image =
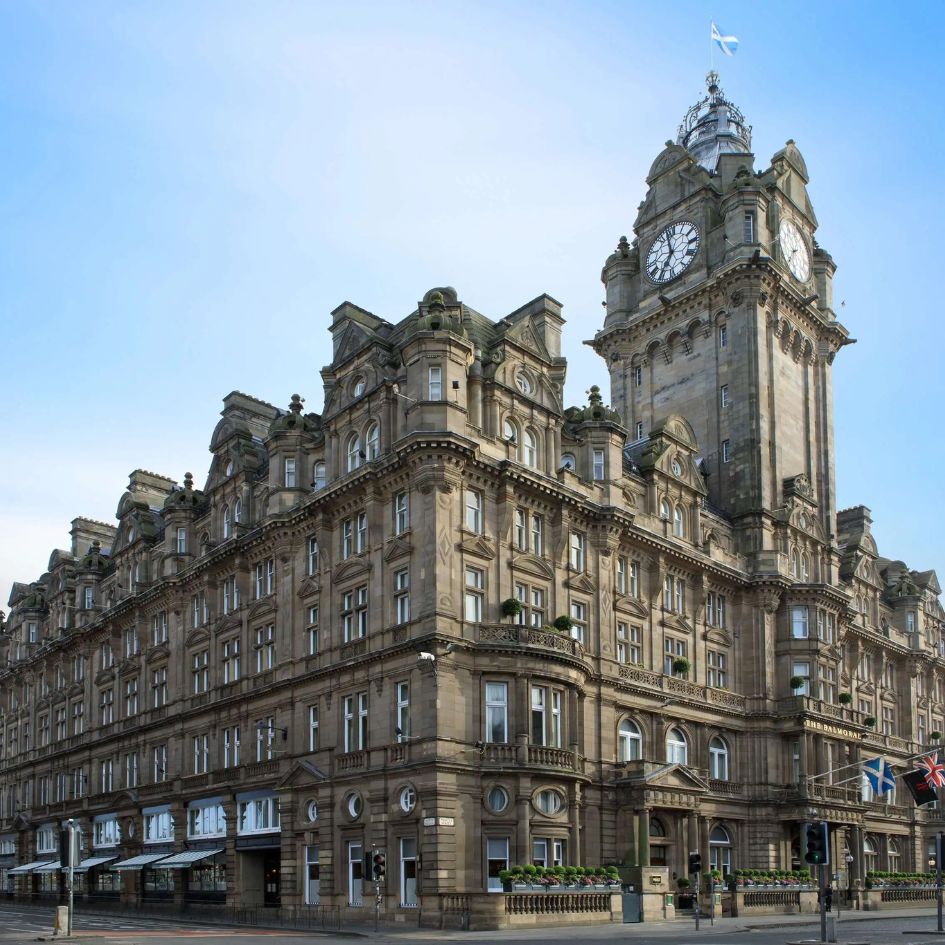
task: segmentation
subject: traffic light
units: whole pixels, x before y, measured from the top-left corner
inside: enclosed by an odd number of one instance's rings
[[[381,882],[384,880],[386,871],[386,856],[385,851],[381,849],[376,849],[373,855],[373,877],[375,882]]]
[[[807,863],[817,865],[829,864],[829,828],[827,823],[822,821],[804,823],[802,830],[802,842],[805,849],[804,858]]]
[[[694,852],[689,853],[689,874],[692,875],[698,874],[702,869],[702,860],[700,852]]]

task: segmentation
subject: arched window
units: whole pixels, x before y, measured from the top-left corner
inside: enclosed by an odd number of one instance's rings
[[[526,465],[533,468],[537,466],[537,460],[538,454],[536,437],[533,431],[527,429],[524,434],[524,461]]]
[[[791,577],[797,579],[799,576],[799,560],[797,550],[792,550],[790,561],[790,565]]]
[[[888,871],[895,873],[901,871],[901,852],[898,839],[893,837],[888,837],[888,863],[887,867]]]
[[[642,735],[640,729],[632,720],[626,719],[620,723],[618,730],[618,762],[624,762],[642,759]]]
[[[519,438],[517,429],[514,423],[507,418],[503,423],[503,437],[509,445],[510,458],[518,459]]]
[[[222,530],[224,539],[229,539],[231,536],[231,515],[229,505],[224,505],[222,512]]]
[[[674,535],[678,537],[683,537],[685,533],[684,524],[684,518],[682,506],[677,505],[674,510]]]
[[[807,583],[810,579],[810,557],[808,553],[804,552],[801,559],[801,579]]]
[[[670,505],[667,499],[663,498],[660,503],[660,518],[664,520],[669,521],[670,517]]]
[[[662,822],[656,817],[651,817],[649,826],[650,848],[650,862],[652,866],[667,866],[667,856],[668,842],[665,828]]]
[[[879,863],[878,852],[876,842],[871,836],[865,835],[863,843],[864,863],[864,868],[867,873],[878,869]]]
[[[349,437],[346,453],[347,461],[347,472],[356,470],[361,464],[361,458],[362,454],[360,437],[355,433]]]
[[[241,523],[241,499],[237,498],[234,504],[233,509],[233,523]]]
[[[674,727],[668,732],[666,740],[666,758],[668,763],[680,764],[684,765],[688,764],[688,744],[685,734],[679,729]]]
[[[317,490],[325,488],[326,482],[326,464],[323,462],[316,462],[314,466],[313,483],[313,487]]]
[[[723,879],[731,872],[731,861],[732,839],[728,831],[723,826],[717,826],[710,831],[709,843],[710,865],[712,869],[721,871]]]
[[[380,440],[379,425],[376,423],[372,423],[367,432],[366,439],[366,450],[367,460],[370,461],[377,459],[380,452]]]
[[[715,736],[710,741],[709,746],[710,768],[710,777],[719,780],[729,780],[729,755],[728,748],[725,742],[722,738]]]
[[[564,453],[561,458],[560,468],[567,469],[573,471],[576,467],[576,461],[574,455],[569,453]]]
[[[365,389],[365,379],[359,375],[354,381],[352,389],[353,396],[357,398],[363,396]]]

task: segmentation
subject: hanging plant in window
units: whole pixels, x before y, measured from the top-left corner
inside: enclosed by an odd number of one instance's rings
[[[876,724],[876,718],[872,716],[868,716],[863,719],[863,724],[869,727],[874,727]]]
[[[688,659],[684,657],[677,657],[673,662],[672,666],[675,673],[685,675],[690,671],[691,665]]]
[[[933,731],[930,735],[930,739],[936,741],[940,740],[942,737],[942,733],[939,731]]]
[[[570,633],[573,628],[574,624],[571,618],[566,615],[561,615],[556,618],[553,624],[554,628],[560,632],[565,633]]]
[[[515,618],[521,614],[522,610],[522,604],[517,598],[508,598],[501,603],[501,611],[503,616]]]
[[[790,686],[793,690],[797,690],[803,688],[805,684],[805,677],[795,675],[791,677],[789,682]]]
[[[853,697],[851,693],[847,692],[840,692],[838,698],[839,703],[843,705],[849,705],[853,702]]]

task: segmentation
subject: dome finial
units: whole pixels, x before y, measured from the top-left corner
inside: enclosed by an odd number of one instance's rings
[[[706,76],[708,94],[688,110],[678,130],[677,144],[687,149],[705,169],[714,172],[720,155],[724,153],[751,153],[751,129],[740,110],[732,103],[727,100],[720,86],[718,73],[713,69]]]

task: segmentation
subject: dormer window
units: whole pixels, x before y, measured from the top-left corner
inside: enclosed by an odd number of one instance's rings
[[[225,475],[228,477],[233,475],[234,469],[234,463],[232,459],[227,462],[225,469]]]
[[[296,488],[296,462],[295,458],[285,458],[284,463],[284,484],[285,488]]]
[[[532,386],[527,376],[524,373],[520,372],[515,375],[515,383],[519,390],[524,394],[530,394],[532,390]]]
[[[183,554],[187,552],[187,531],[185,527],[178,527],[176,534],[176,549],[178,554]]]
[[[365,391],[365,381],[363,377],[359,377],[355,379],[353,386],[353,396],[356,398],[363,396]]]
[[[314,467],[313,486],[314,490],[319,490],[325,488],[326,482],[326,464],[320,461],[315,463]]]
[[[94,589],[91,587],[84,587],[84,609],[90,609],[94,607]]]
[[[428,399],[432,401],[442,399],[442,368],[439,366],[430,366],[428,376]]]
[[[605,452],[601,449],[594,449],[592,456],[592,472],[594,481],[602,481],[605,477]]]

